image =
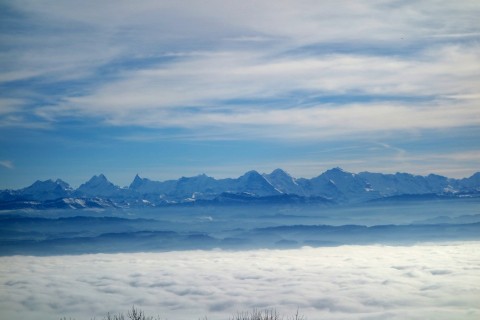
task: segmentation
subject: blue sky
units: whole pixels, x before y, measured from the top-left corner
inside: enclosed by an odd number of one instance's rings
[[[158,181],[203,173],[216,177],[235,177],[251,169],[267,173],[280,166],[296,177],[314,177],[329,168],[339,166],[349,171],[406,172],[425,175],[435,173],[453,177],[466,177],[480,170],[480,23],[480,3],[476,1],[248,1],[41,1],[17,0],[0,2],[0,188],[21,188],[38,179],[61,178],[76,186],[98,173],[103,173],[117,185],[128,185],[136,173]]]

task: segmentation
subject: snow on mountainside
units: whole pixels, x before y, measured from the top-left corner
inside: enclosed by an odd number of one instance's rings
[[[37,181],[30,186],[19,190],[0,190],[0,209],[38,208],[94,208],[166,205],[176,203],[227,203],[231,202],[242,203],[248,202],[265,204],[272,203],[355,203],[390,198],[396,201],[410,201],[414,199],[430,199],[462,197],[480,197],[480,173],[476,173],[469,178],[453,179],[433,174],[422,176],[405,173],[387,174],[364,172],[357,174],[345,171],[340,168],[333,168],[311,179],[296,179],[281,169],[277,169],[268,174],[261,174],[256,171],[250,171],[237,178],[216,179],[203,174],[192,177],[183,177],[177,180],[153,181],[136,175],[130,186],[122,188],[113,184],[102,174],[94,176],[75,190],[62,180]]]
[[[179,200],[186,199],[211,199],[224,192],[241,193],[243,192],[250,193],[260,196],[272,195],[280,193],[261,175],[255,171],[251,171],[236,179],[222,179],[218,180],[203,174],[193,177],[183,177],[177,180],[173,180],[162,182],[157,182],[142,178],[137,175],[134,180],[130,185],[129,189],[141,195],[150,196],[154,194],[162,196],[163,199]]]
[[[282,169],[276,169],[269,174],[262,174],[268,182],[278,190],[283,193],[288,194],[305,195],[304,189],[297,183],[296,179]]]
[[[343,169],[337,167],[326,171],[317,177],[310,179],[302,179],[298,181],[304,188],[308,195],[319,195],[327,198],[345,202],[352,201],[356,202],[359,201],[372,199],[376,197],[375,190],[372,190],[371,186],[368,182],[357,175],[343,170]]]
[[[227,191],[241,193],[251,193],[260,196],[264,196],[277,195],[282,193],[274,187],[267,179],[256,171],[249,171],[239,178],[230,186],[231,190],[225,190]]]
[[[75,192],[76,195],[81,196],[88,196],[92,197],[99,196],[104,196],[108,197],[117,196],[121,191],[120,187],[116,186],[112,183],[102,174],[94,176],[88,181],[80,186]]]
[[[131,184],[130,183],[129,189],[139,194],[147,195],[152,194],[163,194],[168,193],[175,188],[177,181],[175,180],[170,180],[162,182],[158,181],[153,181],[146,178],[142,178],[137,174]]]
[[[219,186],[217,180],[204,174],[193,177],[183,177],[178,180],[175,189],[174,194],[179,198],[189,198],[193,199],[200,198],[210,197],[219,193],[223,191]]]
[[[480,192],[480,172],[475,173],[475,174],[468,178],[461,179],[459,182],[461,191],[476,190],[474,191]]]
[[[21,190],[21,192],[25,197],[30,199],[43,201],[56,199],[67,196],[71,193],[72,189],[67,183],[59,179],[55,181],[51,180],[41,181],[37,181],[30,186]]]
[[[358,174],[362,178],[366,181],[368,181],[373,189],[379,192],[381,196],[394,196],[404,194],[419,194],[436,193],[453,192],[457,191],[456,187],[457,183],[452,179],[437,175],[422,176],[414,175],[406,173],[386,174],[363,172]]]
[[[0,192],[0,201],[7,201],[14,200],[20,198],[27,200],[42,201],[52,200],[64,197],[68,197],[74,190],[65,182],[59,179],[55,181],[50,179],[45,181],[40,181],[38,180],[28,187],[18,190],[7,190]]]

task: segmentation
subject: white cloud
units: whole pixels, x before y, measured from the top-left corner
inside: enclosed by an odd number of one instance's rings
[[[119,79],[100,86],[89,94],[66,98],[57,105],[37,108],[36,114],[50,120],[64,116],[87,117],[98,117],[111,125],[134,125],[152,127],[175,127],[193,129],[192,136],[199,138],[207,138],[212,135],[206,128],[213,128],[214,137],[239,137],[239,130],[243,137],[256,136],[286,138],[311,138],[315,139],[343,135],[354,135],[382,131],[405,131],[475,126],[480,125],[480,114],[477,107],[478,99],[475,95],[479,82],[480,70],[477,66],[480,59],[478,48],[465,48],[447,46],[438,49],[435,53],[427,52],[413,60],[409,57],[386,57],[349,54],[325,55],[303,58],[293,56],[276,59],[270,59],[257,52],[248,51],[200,53],[185,58],[177,62],[123,73]],[[321,103],[323,96],[347,97],[352,94],[373,97],[373,101],[355,103],[351,101]],[[237,104],[230,102],[243,99],[250,100],[248,104]],[[431,97],[424,101],[409,100],[409,98]],[[375,100],[386,96],[387,101],[381,102]],[[284,131],[285,126],[291,128],[288,132]]]
[[[479,84],[478,77],[480,70],[475,64],[480,60],[479,49],[446,47],[438,50],[435,54],[426,53],[412,61],[410,56],[405,58],[356,55],[355,54],[323,55],[308,58],[288,57],[277,60],[263,56],[258,53],[241,51],[199,55],[169,65],[125,73],[119,81],[109,82],[87,96],[71,98],[66,101],[66,106],[76,108],[86,113],[113,115],[136,110],[175,108],[184,106],[219,107],[224,100],[243,99],[265,99],[286,97],[295,92],[300,92],[306,99],[311,96],[355,94],[389,96],[451,96],[458,94],[474,94]]]
[[[177,127],[192,130],[188,133],[182,133],[177,137],[173,135],[168,136],[173,139],[233,139],[237,138],[248,139],[261,137],[265,139],[302,140],[330,139],[348,136],[363,137],[382,132],[412,132],[427,129],[445,129],[466,126],[478,126],[480,122],[480,116],[475,103],[458,103],[454,105],[436,103],[412,106],[406,103],[386,103],[331,105],[317,105],[312,107],[300,108],[265,110],[258,108],[228,108],[216,109],[202,108],[201,111],[185,109],[173,111],[167,110],[151,110],[137,113],[125,112],[112,113],[107,121],[113,125],[138,125],[156,128],[161,127]],[[139,136],[123,137],[128,140],[143,139]]]
[[[16,1],[8,4],[25,15],[25,22],[37,27],[34,34],[22,33],[11,36],[7,28],[3,36],[5,48],[11,48],[4,52],[4,81],[42,77],[44,81],[52,83],[66,79],[84,79],[85,86],[34,108],[35,114],[44,116],[47,122],[63,116],[98,117],[109,124],[162,127],[229,126],[235,124],[250,133],[243,125],[253,123],[252,136],[258,127],[300,117],[299,127],[309,119],[327,118],[330,125],[305,126],[309,130],[342,130],[353,121],[351,133],[361,132],[367,129],[357,125],[363,120],[373,122],[372,130],[376,130],[379,121],[385,122],[386,113],[394,112],[389,120],[402,119],[403,123],[394,123],[392,128],[401,130],[474,125],[478,125],[477,97],[467,106],[450,97],[474,96],[480,84],[479,48],[477,43],[441,40],[464,35],[469,39],[478,32],[476,21],[480,7],[477,2],[467,1],[459,3],[422,1],[353,3],[349,1],[228,1],[213,0],[201,2],[143,1],[133,5],[127,1],[115,2],[114,10],[109,2],[56,2]],[[424,96],[436,97],[430,107],[410,105],[403,107],[356,104],[358,110],[347,104],[337,111],[314,108],[303,100],[326,95],[348,95],[352,94],[413,97]],[[247,108],[241,105],[225,108],[224,101],[253,98],[257,102]],[[288,101],[287,105],[263,104],[261,99],[281,99],[298,94],[297,101]],[[119,68],[104,80],[98,69],[113,64]],[[444,109],[437,111],[438,101],[442,101],[442,106],[460,111],[452,120]],[[146,65],[136,64],[149,57],[161,62]],[[343,53],[335,53],[335,45],[343,45],[347,50]],[[197,112],[187,113],[182,107],[198,107]],[[168,63],[161,59],[173,55],[179,58]],[[346,124],[338,118],[347,114]],[[267,135],[275,136],[277,132],[268,130]],[[135,67],[129,72],[126,64]],[[393,49],[394,55],[384,52]]]
[[[94,315],[101,316],[108,311],[123,311],[134,304],[150,313],[171,319],[197,319],[205,314],[210,319],[224,319],[236,312],[253,308],[276,308],[283,313],[294,313],[297,308],[310,319],[423,319],[427,318],[444,319],[477,319],[480,315],[479,302],[480,290],[477,285],[480,279],[478,267],[480,260],[478,241],[467,243],[418,245],[409,247],[369,246],[346,246],[331,248],[305,248],[297,250],[261,250],[237,252],[211,251],[192,251],[182,252],[42,257],[17,256],[0,258],[0,305],[3,317],[41,320],[64,316],[73,316],[79,319],[88,319]]]
[[[1,160],[0,162],[0,166],[1,166],[8,169],[13,169],[14,167],[14,165],[12,161],[8,160]]]

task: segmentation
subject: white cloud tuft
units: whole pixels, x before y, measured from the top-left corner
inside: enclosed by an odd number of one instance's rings
[[[14,165],[12,161],[8,160],[4,160],[0,161],[0,166],[1,166],[8,169],[13,169],[14,167]]]

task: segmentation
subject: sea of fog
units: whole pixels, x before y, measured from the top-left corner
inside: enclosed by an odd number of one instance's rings
[[[382,245],[323,247],[318,248],[306,247],[291,250],[201,251],[179,251],[155,253],[103,254],[40,257],[24,256],[0,257],[0,314],[2,319],[44,320],[57,319],[64,316],[80,319],[102,318],[107,312],[126,312],[133,304],[151,315],[158,315],[163,319],[199,319],[206,315],[210,319],[225,319],[239,311],[274,308],[282,314],[291,315],[297,310],[309,319],[480,319],[480,242],[463,242],[404,246],[386,246]]]

